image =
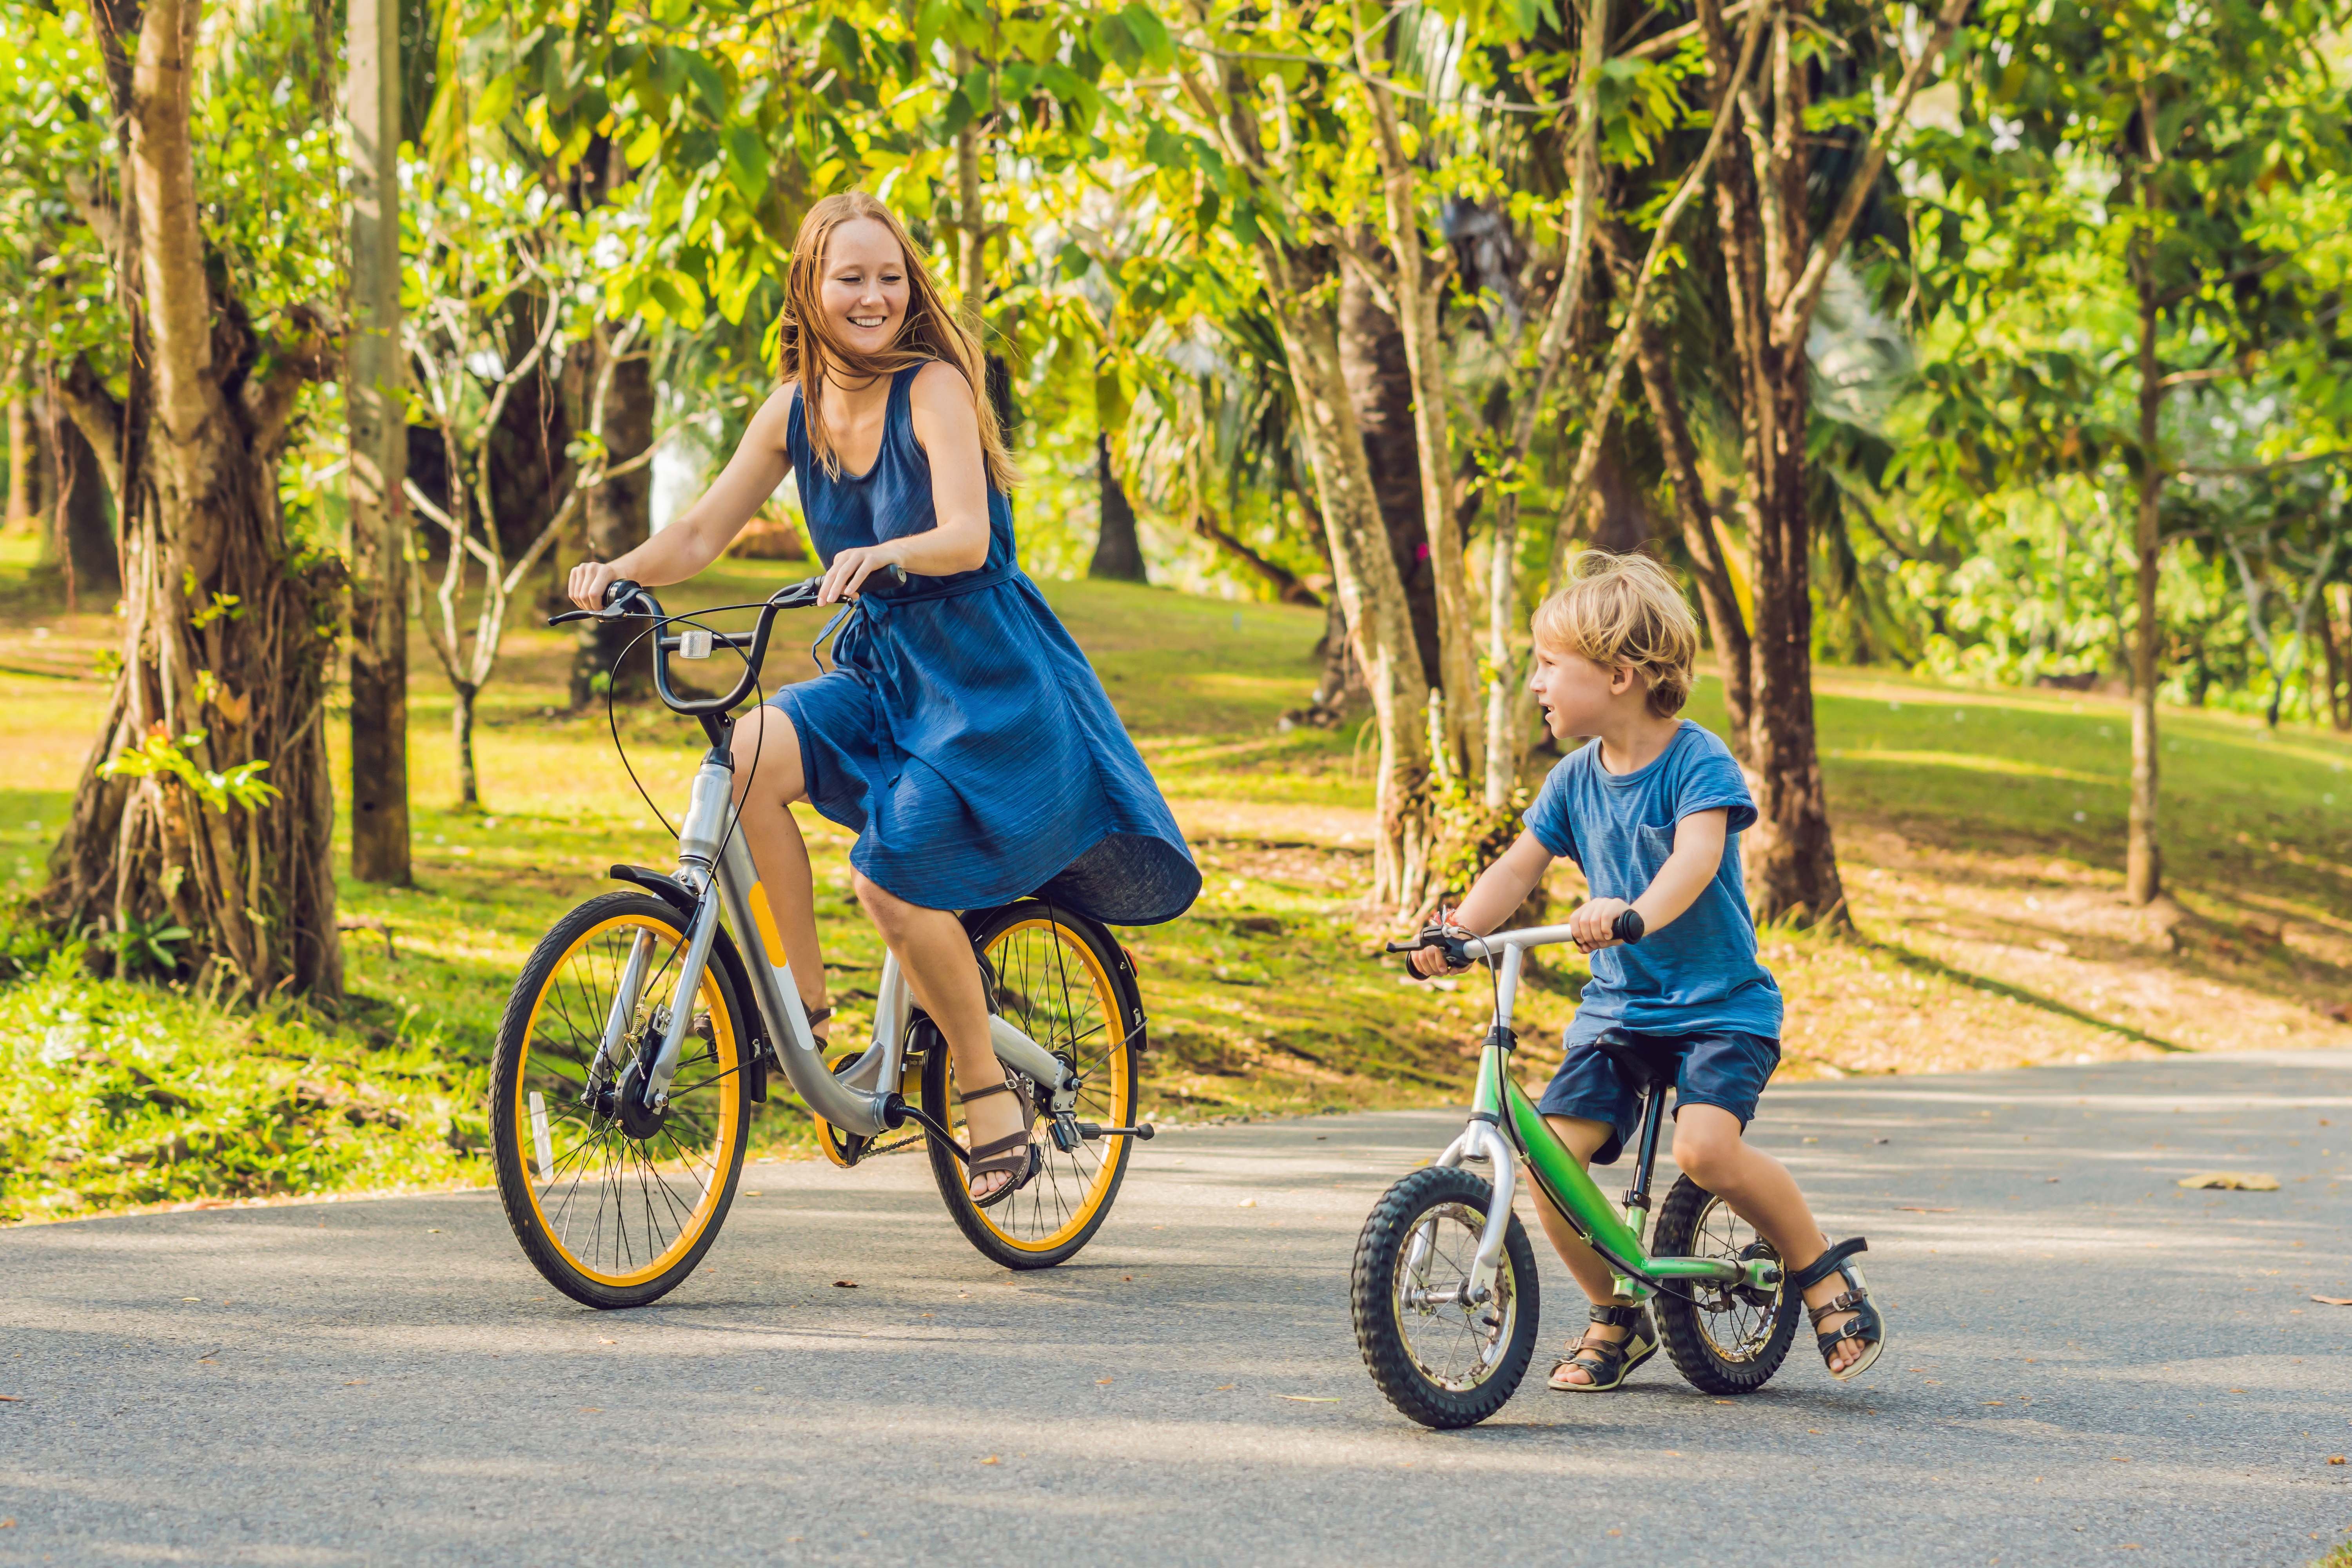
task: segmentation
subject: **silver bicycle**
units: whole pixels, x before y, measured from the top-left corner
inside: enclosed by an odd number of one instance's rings
[[[631,885],[573,908],[539,942],[511,993],[498,1032],[491,1080],[492,1156],[504,1208],[525,1254],[557,1289],[599,1309],[643,1306],[677,1287],[710,1247],[735,1196],[753,1125],[780,1071],[836,1165],[922,1145],[951,1216],[982,1255],[1008,1268],[1048,1268],[1078,1252],[1104,1224],[1123,1179],[1133,1141],[1153,1135],[1136,1117],[1146,1021],[1130,958],[1102,925],[1040,898],[963,914],[987,989],[996,1065],[1025,1094],[1042,1168],[1020,1192],[985,1209],[972,1202],[961,1170],[968,1157],[948,1048],[910,995],[894,958],[884,961],[873,994],[869,1043],[825,1062],[793,981],[770,902],[736,824],[730,742],[734,712],[752,691],[778,613],[816,605],[817,579],[791,585],[764,602],[671,616],[639,584],[614,583],[601,612],[570,611],[550,624],[623,616],[646,619],[656,690],[669,709],[699,721],[710,744],[690,784],[674,871],[616,864],[610,877]],[[670,682],[670,658],[707,659],[724,649],[745,667],[730,692],[684,696]],[[701,617],[743,608],[761,612],[751,633],[715,631]]]

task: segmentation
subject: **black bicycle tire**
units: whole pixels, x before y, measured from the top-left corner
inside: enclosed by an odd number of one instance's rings
[[[615,1287],[581,1275],[549,1239],[529,1194],[518,1120],[510,1111],[534,1005],[553,968],[583,933],[619,915],[642,915],[656,921],[685,937],[686,922],[667,902],[639,891],[614,891],[579,904],[561,918],[534,947],[502,1011],[494,1047],[489,1100],[494,1173],[504,1212],[525,1256],[549,1283],[572,1300],[604,1310],[642,1307],[667,1294],[693,1272],[723,1226],[740,1181],[753,1109],[747,1063],[754,1047],[753,1029],[724,967],[714,963],[708,972],[731,1017],[739,1060],[729,1079],[740,1100],[719,1199],[689,1249],[656,1278],[634,1286]]]
[[[1526,1231],[1516,1213],[1509,1218],[1503,1257],[1510,1273],[1513,1321],[1509,1342],[1496,1373],[1474,1390],[1459,1391],[1438,1387],[1421,1373],[1395,1316],[1394,1279],[1399,1251],[1426,1212],[1440,1204],[1461,1204],[1484,1212],[1492,1199],[1489,1182],[1460,1167],[1431,1167],[1413,1172],[1390,1187],[1372,1209],[1360,1234],[1351,1269],[1350,1305],[1360,1352],[1376,1386],[1400,1413],[1425,1426],[1444,1430],[1476,1425],[1499,1411],[1516,1393],[1533,1357],[1539,1333],[1540,1281]]]
[[[926,1152],[944,1205],[967,1240],[989,1261],[1015,1271],[1052,1268],[1076,1255],[1097,1236],[1114,1206],[1131,1157],[1134,1138],[1107,1138],[1110,1172],[1108,1189],[1086,1224],[1074,1237],[1050,1249],[1034,1250],[1011,1247],[986,1223],[971,1199],[963,1163],[927,1134]],[[1127,1037],[1117,1049],[1127,1053],[1129,1076],[1137,1092],[1130,1097],[1130,1111],[1139,1117],[1144,1020],[1139,985],[1120,947],[1098,924],[1042,900],[1024,900],[1004,906],[968,912],[963,919],[978,958],[1004,929],[1025,921],[1044,917],[1087,945],[1110,981]],[[933,1045],[926,1052],[921,1085],[923,1109],[943,1125],[953,1125],[948,1075],[948,1051],[933,1032]]]
[[[1798,1296],[1784,1284],[1776,1292],[1772,1331],[1753,1361],[1734,1363],[1723,1357],[1699,1322],[1701,1309],[1680,1286],[1670,1282],[1654,1304],[1665,1350],[1681,1376],[1700,1391],[1713,1395],[1739,1395],[1760,1390],[1780,1369],[1793,1341],[1800,1304]],[[1685,1175],[1679,1176],[1661,1208],[1656,1229],[1654,1257],[1693,1256],[1691,1249],[1702,1215],[1717,1197]]]

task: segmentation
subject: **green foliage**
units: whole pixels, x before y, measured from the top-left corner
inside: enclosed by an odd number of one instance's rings
[[[196,729],[173,739],[157,731],[135,746],[127,747],[100,768],[101,777],[167,778],[178,781],[214,812],[225,812],[232,805],[251,811],[278,797],[277,788],[260,776],[270,766],[267,759],[255,759],[219,772],[203,768],[194,759],[193,752],[205,739],[205,731]]]
[[[477,1069],[446,1065],[436,1041],[394,1036],[373,1041],[294,1008],[225,1011],[183,991],[89,976],[68,946],[0,994],[0,1224],[69,1216],[133,1205],[451,1184],[485,1180],[482,1161],[456,1151],[487,1087]]]

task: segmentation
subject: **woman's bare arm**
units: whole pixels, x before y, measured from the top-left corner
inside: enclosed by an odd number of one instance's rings
[[[794,388],[789,385],[772,394],[753,417],[733,456],[703,495],[647,542],[610,563],[583,563],[573,569],[567,583],[567,595],[583,608],[599,609],[607,585],[623,578],[655,587],[690,579],[715,561],[783,482],[790,470],[785,440]]]
[[[913,431],[929,459],[936,526],[931,530],[838,552],[829,565],[820,602],[830,603],[856,594],[870,573],[892,563],[913,574],[934,576],[977,570],[986,563],[990,541],[986,478],[974,392],[953,365],[936,361],[918,374],[909,391]]]

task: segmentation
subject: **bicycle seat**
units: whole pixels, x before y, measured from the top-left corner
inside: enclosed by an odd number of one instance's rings
[[[1654,1037],[1635,1037],[1622,1030],[1610,1028],[1593,1040],[1594,1048],[1614,1066],[1622,1080],[1639,1093],[1649,1094],[1676,1080],[1682,1053],[1670,1047],[1668,1041]]]

